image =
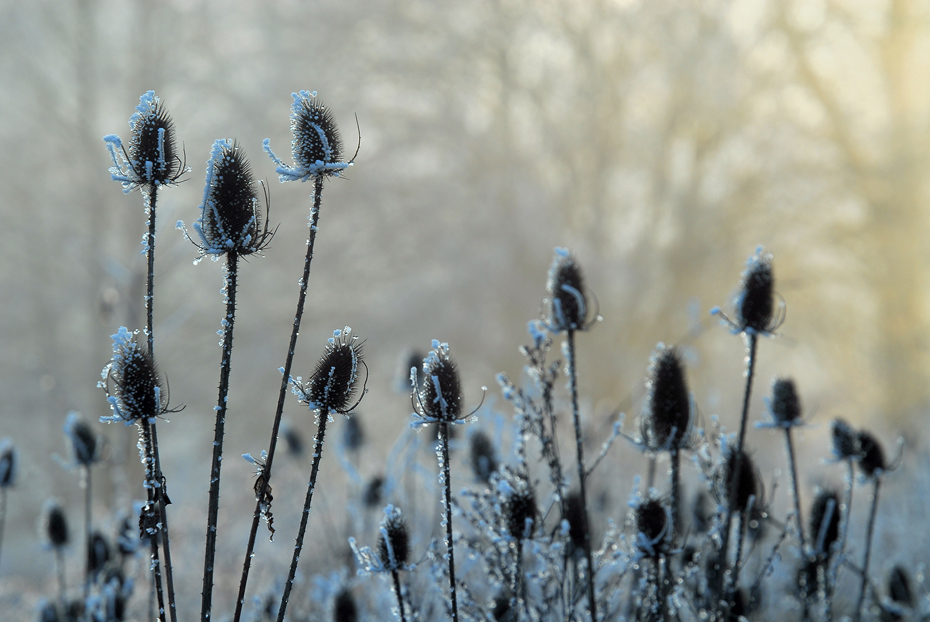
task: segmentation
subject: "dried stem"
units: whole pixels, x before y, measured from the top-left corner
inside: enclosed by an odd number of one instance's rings
[[[443,503],[444,521],[446,530],[445,539],[448,555],[448,559],[452,616],[453,622],[458,622],[457,592],[456,594],[454,551],[452,528],[451,475],[449,460],[449,431],[447,422],[441,420],[438,424],[440,451],[440,465],[443,488]]]
[[[873,475],[873,490],[872,501],[867,528],[864,558],[862,569],[862,574],[861,585],[856,607],[855,620],[858,622],[862,616],[862,610],[869,584],[868,577],[868,570],[870,559],[875,521],[878,503],[881,478],[877,475]]]

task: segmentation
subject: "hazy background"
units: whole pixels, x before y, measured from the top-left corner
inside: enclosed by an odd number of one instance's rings
[[[222,268],[208,261],[192,267],[196,251],[173,226],[198,218],[207,156],[215,138],[237,138],[271,188],[271,223],[281,225],[266,257],[251,259],[240,274],[223,499],[244,499],[238,513],[250,514],[251,473],[236,456],[266,448],[300,275],[311,184],[278,184],[273,165],[260,150],[263,137],[289,162],[291,91],[315,89],[334,112],[350,156],[361,132],[361,149],[345,179],[327,183],[295,373],[307,376],[332,330],[349,324],[366,342],[371,377],[361,419],[371,435],[394,440],[409,422],[409,399],[395,388],[406,349],[428,349],[432,337],[448,341],[464,375],[467,403],[478,403],[483,384],[496,396],[495,372],[519,373],[526,321],[537,317],[554,246],[569,246],[577,256],[605,319],[579,339],[581,381],[593,444],[606,434],[618,408],[638,415],[645,371],[655,342],[688,343],[691,386],[703,415],[736,426],[744,346],[707,315],[713,305],[730,306],[744,261],[759,244],[771,253],[788,316],[777,340],[763,340],[752,417],[758,420],[772,375],[794,375],[821,440],[832,416],[872,425],[889,448],[899,432],[923,433],[928,396],[928,146],[930,142],[930,1],[485,1],[442,3],[430,1],[0,1],[0,344],[0,436],[12,437],[21,451],[20,487],[13,491],[1,572],[35,582],[51,576],[51,556],[40,557],[33,524],[45,496],[78,502],[77,473],[64,473],[50,455],[70,460],[61,426],[72,408],[93,421],[108,409],[96,384],[118,326],[143,326],[142,197],[110,181],[103,134],[130,135],[127,122],[142,93],[153,88],[172,116],[191,169],[184,183],[159,194],[155,284],[156,351],[174,403],[187,408],[159,427],[172,499],[191,510],[194,533],[202,530],[219,356]],[[97,515],[141,495],[133,429],[98,426],[109,439],[113,486],[99,485]],[[310,437],[309,415],[291,398],[285,414]],[[362,471],[381,469],[387,448],[375,448]],[[79,530],[80,505],[69,508]],[[829,449],[819,442],[815,464]]]

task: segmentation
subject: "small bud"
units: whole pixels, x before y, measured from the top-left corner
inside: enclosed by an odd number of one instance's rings
[[[586,291],[581,269],[571,254],[565,249],[557,248],[553,262],[548,275],[546,304],[548,316],[547,320],[548,328],[556,333],[571,330],[583,330],[586,325],[587,310]]]
[[[769,403],[770,412],[776,424],[786,427],[798,424],[801,420],[801,405],[793,380],[786,378],[777,378],[773,381],[772,394]]]
[[[839,495],[833,490],[822,490],[817,495],[812,506],[809,526],[810,532],[810,538],[816,555],[829,557],[832,551],[833,544],[838,540],[840,517],[840,504]]]
[[[458,421],[461,416],[462,407],[461,392],[461,384],[457,367],[451,357],[448,344],[434,341],[434,349],[424,358],[422,368],[424,376],[418,398],[419,413],[424,419],[449,423]]]
[[[69,542],[69,533],[66,515],[58,502],[54,500],[50,500],[46,504],[44,515],[44,532],[46,540],[53,548],[57,549],[66,546]]]
[[[668,509],[658,498],[643,498],[633,511],[633,516],[638,534],[637,547],[648,557],[656,557],[665,550],[665,543],[667,539],[670,514]]]
[[[358,618],[357,606],[354,597],[348,588],[344,588],[339,591],[335,598],[333,607],[333,622],[357,622]]]
[[[837,418],[832,423],[831,428],[832,432],[833,452],[836,458],[840,460],[858,459],[860,453],[860,449],[858,436],[854,429],[843,419]]]
[[[296,392],[301,401],[309,405],[311,409],[318,410],[325,414],[336,413],[347,414],[356,404],[352,403],[357,387],[359,365],[364,363],[362,357],[362,343],[358,343],[358,337],[351,334],[351,329],[347,327],[343,330],[337,330],[329,341],[308,383],[304,386],[298,386]]]
[[[86,422],[78,416],[76,412],[71,412],[68,416],[64,428],[65,434],[70,438],[74,458],[77,464],[88,467],[99,459],[98,439]]]
[[[769,333],[777,327],[778,320],[774,319],[774,278],[771,262],[771,255],[763,254],[761,248],[747,261],[747,267],[742,276],[741,291],[736,301],[737,327],[740,331],[752,331],[758,333]]]
[[[477,431],[471,435],[470,442],[470,462],[473,472],[478,480],[484,484],[488,484],[492,473],[497,470],[497,461],[495,455],[494,447],[489,437],[481,431]]]
[[[388,505],[385,518],[382,524],[382,531],[379,543],[379,556],[381,561],[388,570],[400,570],[406,565],[409,555],[409,537],[407,524],[402,518],[399,510]]]
[[[858,464],[861,471],[868,477],[879,475],[887,468],[881,447],[875,438],[868,431],[862,431],[858,432],[859,458]]]
[[[10,439],[0,440],[0,488],[5,488],[11,486],[15,483],[18,466],[18,455]]]
[[[157,417],[167,411],[167,402],[155,362],[150,353],[135,340],[138,330],[130,333],[125,327],[121,327],[117,334],[113,335],[113,358],[104,369],[101,375],[105,380],[101,385],[108,393],[108,400],[115,415],[101,418],[104,422],[121,421],[128,423]]]
[[[647,386],[648,393],[643,422],[643,434],[645,445],[654,451],[680,449],[686,446],[690,429],[691,417],[690,400],[681,358],[677,350],[659,343],[652,358]]]

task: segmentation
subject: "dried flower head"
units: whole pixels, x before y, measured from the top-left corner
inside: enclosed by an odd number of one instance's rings
[[[747,260],[746,267],[742,274],[740,291],[734,303],[736,314],[735,321],[723,315],[719,308],[712,309],[712,313],[720,314],[734,332],[752,334],[771,334],[784,322],[785,312],[784,304],[775,305],[774,276],[772,268],[772,255],[763,253],[762,247],[758,247],[754,255]]]
[[[363,387],[360,398],[353,403],[357,388],[359,368],[365,364],[362,358],[362,345],[357,336],[352,335],[350,326],[340,330],[336,330],[328,341],[324,351],[309,381],[302,385],[299,378],[295,381],[294,392],[298,398],[312,409],[326,415],[337,413],[346,415],[357,406],[365,392]]]
[[[354,597],[352,593],[348,588],[345,587],[339,591],[334,600],[333,607],[333,614],[332,618],[334,622],[357,622],[358,618],[358,612]]]
[[[633,508],[633,518],[637,532],[635,545],[640,552],[648,557],[656,557],[665,550],[669,535],[670,515],[670,510],[660,499],[650,496],[640,498]]]
[[[72,451],[76,464],[88,467],[98,460],[100,456],[100,444],[97,436],[83,419],[77,413],[72,411],[68,415],[64,428],[64,432],[71,442]]]
[[[270,147],[270,139],[265,139],[263,143],[264,149],[277,166],[276,171],[281,182],[313,179],[340,176],[345,169],[352,165],[353,161],[343,162],[341,140],[335,121],[329,109],[317,99],[316,92],[301,91],[293,94],[291,118],[293,166],[288,166],[275,155]]]
[[[385,510],[385,517],[381,524],[379,546],[379,557],[386,570],[401,570],[405,568],[409,557],[409,536],[407,524],[402,518],[400,510],[390,504]]]
[[[801,423],[801,406],[794,382],[791,378],[777,378],[773,381],[771,397],[768,401],[769,410],[776,426],[783,427],[792,427]]]
[[[420,425],[439,422],[454,423],[461,422],[462,405],[461,384],[457,367],[451,357],[448,344],[433,340],[432,344],[433,348],[422,362],[424,378],[421,385],[417,382],[416,368],[411,370],[411,381],[414,388],[420,386],[419,392],[414,394],[414,416],[418,419],[413,424]]]
[[[859,439],[855,430],[844,419],[838,418],[831,423],[833,453],[837,460],[843,460],[858,459],[860,452]]]
[[[63,509],[57,500],[51,499],[46,502],[43,514],[43,522],[42,529],[45,539],[52,548],[58,549],[65,546],[69,543],[70,538],[67,519]]]
[[[87,552],[88,558],[88,562],[87,567],[90,572],[92,578],[96,579],[97,576],[105,567],[110,558],[110,550],[108,542],[105,538],[99,531],[95,531],[92,536],[90,545]]]
[[[200,256],[211,255],[215,258],[226,253],[245,255],[259,253],[266,248],[275,232],[268,230],[267,216],[270,203],[267,191],[262,184],[265,206],[263,216],[250,165],[243,151],[237,142],[224,139],[214,143],[207,169],[203,202],[200,206],[201,216],[193,225],[200,238]]]
[[[473,472],[478,480],[484,484],[488,484],[491,476],[497,469],[497,461],[493,444],[489,437],[483,432],[477,431],[471,435],[470,442],[470,463]]]
[[[188,169],[177,152],[175,141],[173,122],[163,107],[159,98],[151,90],[140,97],[140,102],[129,121],[132,134],[127,151],[118,135],[108,135],[104,138],[114,166],[110,168],[111,179],[121,183],[126,194],[142,186],[160,186],[175,183]]]
[[[726,447],[724,460],[718,469],[716,479],[718,496],[732,511],[744,512],[750,509],[750,502],[754,508],[759,508],[762,504],[762,481],[757,469],[750,456],[744,451],[737,453],[734,448]],[[730,497],[735,491],[735,496]]]
[[[546,313],[546,328],[556,333],[572,330],[584,330],[591,326],[587,318],[588,312],[587,295],[581,269],[574,257],[565,248],[555,248],[555,256],[547,279],[547,297],[545,301]]]
[[[910,580],[906,569],[900,565],[896,565],[889,574],[888,579],[888,595],[893,602],[899,605],[914,608],[915,601],[910,584]]]
[[[18,455],[12,442],[10,439],[5,438],[0,441],[0,488],[5,488],[11,486],[15,483],[18,467]]]
[[[839,534],[840,512],[840,502],[838,492],[831,490],[821,490],[817,495],[812,506],[810,518],[810,540],[813,545],[814,555],[830,557],[833,545],[838,540]]]
[[[517,541],[521,541],[532,534],[533,528],[538,514],[534,492],[524,477],[513,477],[508,481],[500,479],[505,499],[502,509],[504,526],[508,534]]]
[[[642,426],[643,439],[648,448],[655,451],[681,449],[687,446],[692,418],[690,399],[681,358],[677,350],[659,343],[652,357],[647,385],[647,398]]]
[[[113,335],[113,358],[103,369],[101,373],[102,380],[97,384],[107,391],[108,399],[113,415],[101,417],[101,421],[109,423],[119,421],[129,424],[156,417],[168,412],[167,392],[163,390],[155,362],[151,355],[136,339],[137,331],[130,332],[124,327],[120,327],[119,331]]]
[[[882,474],[887,468],[883,451],[877,440],[868,432],[863,430],[858,433],[859,458],[858,465],[863,474],[871,478]]]

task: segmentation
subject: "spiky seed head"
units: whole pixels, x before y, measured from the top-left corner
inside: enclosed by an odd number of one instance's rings
[[[405,566],[409,557],[409,536],[407,524],[398,512],[387,516],[382,524],[383,531],[379,540],[379,557],[386,568],[391,570],[400,569]]]
[[[18,467],[18,457],[14,446],[9,439],[0,440],[0,488],[11,486],[15,483]]]
[[[71,442],[72,452],[77,464],[87,467],[93,464],[99,458],[98,439],[87,423],[77,415],[78,414],[73,412],[68,415],[64,429]]]
[[[765,333],[773,330],[774,314],[774,278],[771,255],[763,254],[761,248],[748,260],[747,267],[743,273],[740,293],[737,298],[736,305],[737,328],[741,331],[750,331],[758,333]]]
[[[773,381],[771,398],[769,404],[770,411],[775,423],[784,426],[791,426],[801,421],[801,406],[794,381],[789,378],[777,378]]]
[[[312,408],[325,414],[336,413],[347,414],[353,405],[354,397],[356,393],[359,367],[363,363],[362,354],[362,345],[357,336],[351,334],[351,328],[334,331],[334,336],[329,339],[324,351],[307,385],[300,388],[299,397]]]
[[[739,452],[731,448],[727,448],[724,460],[717,473],[718,491],[728,507],[735,511],[744,512],[749,509],[751,500],[755,499],[753,506],[758,508],[761,501],[762,485],[756,466],[749,455],[745,451]],[[735,498],[730,498],[733,491],[733,483],[739,471],[738,479],[735,488]]]
[[[809,527],[810,540],[813,545],[815,555],[830,556],[833,544],[838,540],[840,517],[840,501],[838,493],[832,490],[821,490],[816,496],[812,506]]]
[[[858,433],[859,458],[858,463],[860,470],[868,477],[873,477],[882,473],[887,468],[886,465],[883,451],[877,440],[868,432],[863,430]]]
[[[669,521],[669,511],[663,502],[659,499],[651,497],[645,497],[633,508],[633,516],[637,531],[641,535],[638,539],[638,548],[649,557],[656,557],[665,549],[663,541],[667,541]]]
[[[586,290],[581,269],[574,257],[568,250],[556,247],[555,256],[548,275],[546,304],[547,308],[547,323],[549,328],[555,332],[561,332],[571,330],[581,330],[585,327],[587,314]]]
[[[232,252],[242,255],[247,255],[259,252],[266,247],[272,235],[267,229],[249,162],[237,141],[224,139],[215,141],[208,164],[203,202],[200,206],[201,216],[194,226],[201,238],[201,253],[217,256]]]
[[[67,545],[70,539],[67,518],[60,504],[55,500],[50,500],[46,504],[43,529],[46,540],[53,548],[57,549]]]
[[[334,622],[357,622],[358,618],[358,611],[354,596],[348,588],[344,587],[339,592],[335,598],[333,606],[333,618]]]
[[[419,395],[419,406],[422,410],[422,415],[429,419],[449,423],[460,420],[462,410],[461,383],[457,366],[451,357],[448,344],[434,340],[432,349],[423,361],[422,369],[424,376]]]
[[[647,399],[643,424],[643,435],[646,446],[655,451],[662,450],[681,449],[687,444],[691,419],[690,401],[683,364],[677,350],[660,343],[652,357],[647,385]]]
[[[490,480],[491,474],[497,470],[497,461],[493,444],[489,437],[484,432],[478,431],[473,433],[470,439],[470,463],[474,474],[477,479],[484,484],[488,484]]]
[[[833,421],[831,425],[833,452],[837,459],[841,460],[858,459],[860,452],[859,439],[855,430],[844,419],[838,418]]]
[[[322,164],[334,164],[342,161],[342,147],[340,134],[331,111],[313,94],[303,91],[295,96],[291,121],[291,128],[293,136],[292,149],[295,164],[306,169],[311,169]],[[332,172],[324,172],[320,174],[335,174]]]
[[[910,584],[909,576],[905,568],[897,564],[888,575],[888,596],[897,604],[913,608],[915,604],[913,593]]]
[[[112,336],[114,356],[102,373],[104,380],[102,386],[108,390],[111,408],[115,414],[111,417],[103,417],[100,419],[109,422],[119,420],[129,423],[153,418],[165,413],[167,406],[167,397],[163,391],[157,367],[151,353],[136,340],[138,330],[130,333],[125,327],[121,327],[118,333]]]
[[[151,90],[140,97],[140,102],[130,120],[132,135],[128,148],[129,164],[138,180],[137,184],[165,185],[176,181],[182,172],[181,161],[177,154],[174,124],[159,98]]]
[[[346,419],[342,439],[344,448],[351,451],[359,451],[366,441],[364,428],[362,426],[360,418],[357,414],[356,416]]]
[[[535,497],[533,491],[526,482],[522,483],[508,495],[503,507],[503,516],[507,532],[516,540],[522,541],[527,534],[527,520],[535,522],[537,511]]]
[[[103,570],[110,558],[110,548],[108,542],[100,532],[95,531],[92,536],[90,546],[87,551],[88,559],[88,568],[92,577],[95,577]]]
[[[383,497],[384,479],[381,475],[376,475],[370,479],[365,488],[363,499],[364,504],[369,508],[373,508],[381,504]]]

